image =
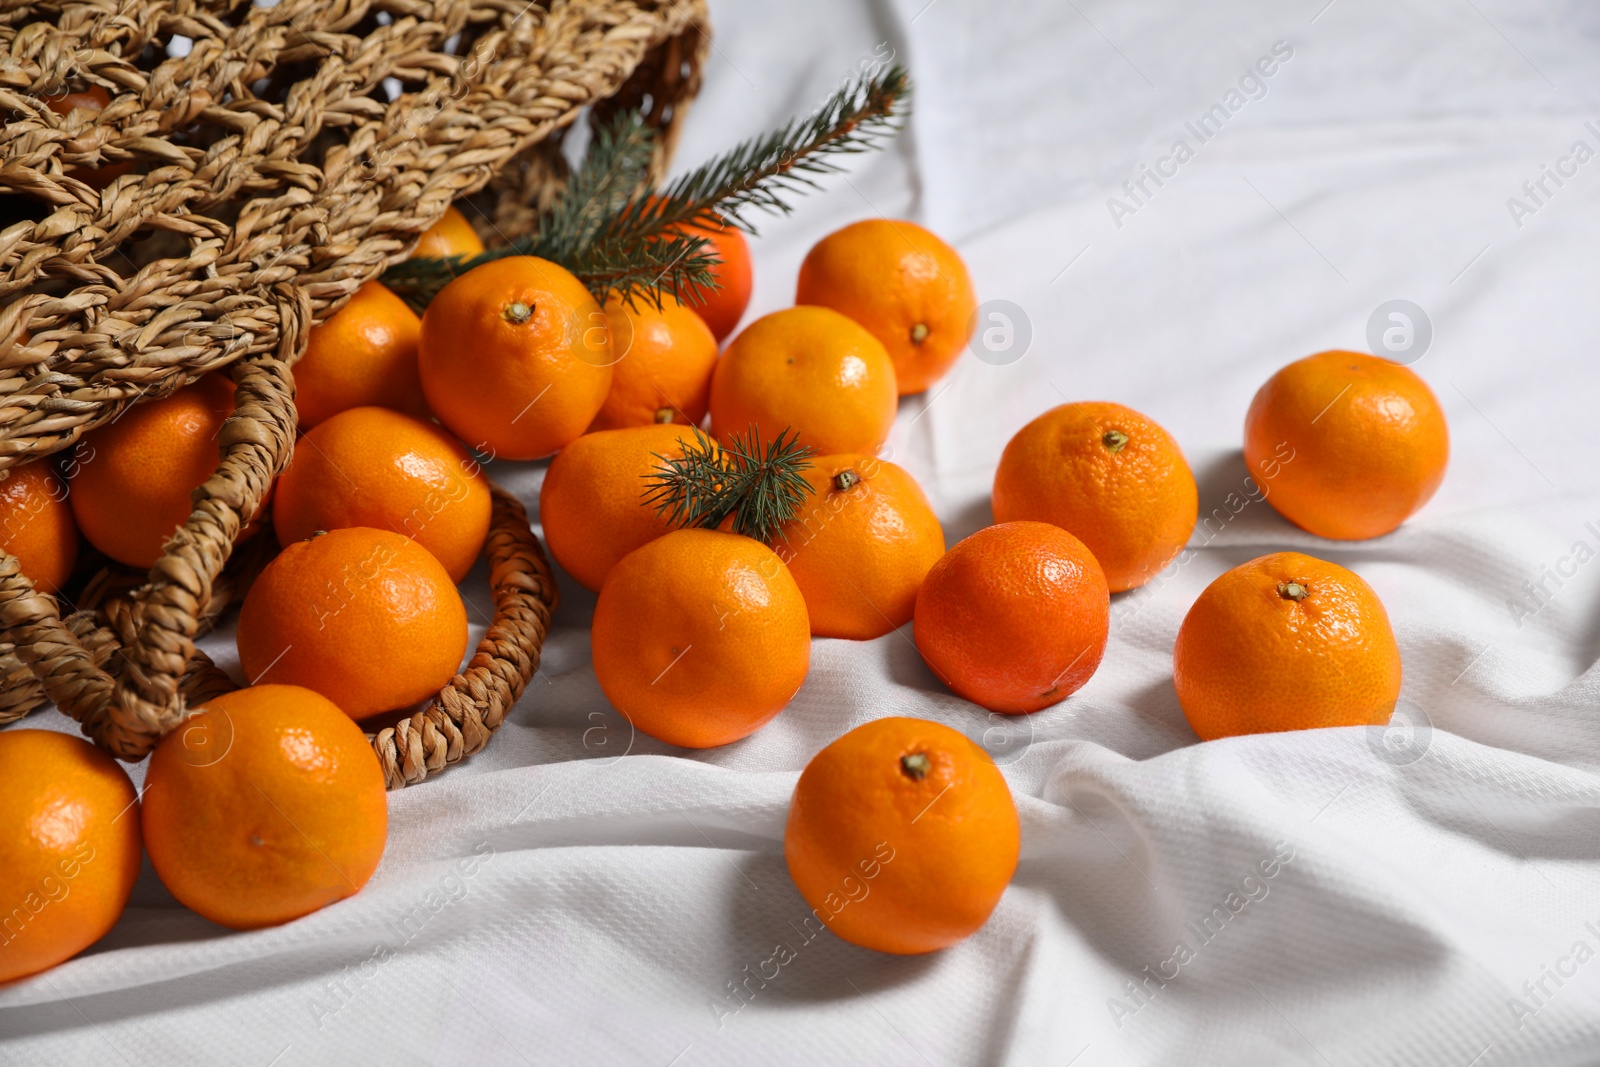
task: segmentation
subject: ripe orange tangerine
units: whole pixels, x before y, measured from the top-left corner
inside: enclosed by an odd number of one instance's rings
[[[103,110],[110,102],[110,97],[105,88],[98,85],[91,84],[82,89],[66,91],[43,99],[51,111],[64,116],[79,108],[95,111]]]
[[[377,406],[426,417],[417,361],[422,320],[397,295],[376,281],[366,282],[332,318],[310,330],[306,352],[293,368],[296,390],[295,400],[301,430],[311,429],[341,411],[363,406]]]
[[[114,420],[86,433],[76,448],[68,500],[80,532],[95,547],[120,563],[147,569],[160,557],[165,542],[189,519],[192,491],[213,474],[220,461],[218,434],[225,419],[232,415],[234,384],[219,374],[210,374],[166,397],[129,407]]]
[[[259,685],[215,697],[164,738],[151,755],[143,804],[143,831],[154,869],[175,898],[205,918],[236,930],[281,924],[357,893],[377,868],[386,844],[388,811],[382,770],[362,731],[339,707],[309,689],[286,685]]]
[[[591,426],[591,431],[666,423],[696,426],[703,422],[708,408],[711,377],[718,357],[717,342],[700,316],[663,292],[659,310],[641,297],[632,308],[614,297],[605,306],[614,355],[613,382],[605,401]]]
[[[644,500],[647,476],[664,468],[663,458],[678,458],[695,440],[693,427],[662,424],[586,433],[552,459],[540,491],[539,514],[547,546],[558,563],[584,587],[597,592],[616,563],[635,549],[673,529],[669,519]]]
[[[876,454],[887,438],[898,406],[894,367],[882,344],[855,322],[828,308],[801,306],[763,316],[740,333],[721,356],[713,374],[710,403],[712,433],[726,444],[729,434],[745,434],[754,425],[763,441],[774,441],[785,429],[794,429],[801,442],[821,454],[854,453]]]
[[[237,640],[241,668],[253,684],[268,682],[309,688],[327,697],[355,719],[406,707],[432,696],[457,673],[469,638],[465,608],[443,565],[413,540],[392,531],[345,527],[289,545],[263,569],[248,591],[238,617]]]
[[[799,514],[781,528],[773,543],[805,597],[812,633],[816,636],[869,640],[886,634],[911,621],[918,592],[928,571],[945,553],[944,531],[919,485],[902,467],[869,455],[848,454],[818,457],[803,475],[812,489]]]
[[[914,613],[915,642],[926,663],[953,692],[989,710],[1004,713],[1030,713],[1062,701],[1085,684],[1101,663],[1109,631],[1109,592],[1101,568],[1082,542],[1057,526],[1019,520],[985,528],[958,543],[930,569],[919,592]]]
[[[435,224],[423,232],[409,259],[455,257],[469,258],[484,252],[485,246],[464,214],[452,204]]]
[[[720,262],[710,271],[718,286],[715,290],[689,301],[689,306],[700,315],[719,343],[733,333],[748,306],[753,286],[753,275],[750,249],[744,233],[733,225],[689,225],[677,227],[681,232],[696,236],[705,237]]]
[[[359,407],[339,413],[300,437],[290,464],[278,481],[272,517],[280,545],[305,541],[317,532],[358,526],[389,530],[414,539],[443,565],[452,583],[461,581],[480,555],[490,523],[491,495],[482,470],[457,440],[437,425],[378,407]]]
[[[123,913],[138,875],[142,858],[137,794],[127,774],[115,760],[85,740],[60,732],[32,729],[0,731],[0,865],[8,891],[0,917],[0,983],[35,974],[67,960],[103,937]]]
[[[970,339],[976,324],[977,300],[964,260],[953,248],[925,228],[906,220],[868,219],[847,226],[820,240],[805,257],[798,275],[796,304],[827,306],[848,316],[876,336],[893,359],[900,395],[921,393],[948,372]]]
[[[1173,655],[1175,688],[1184,714],[1202,741],[1250,733],[1388,723],[1400,693],[1401,657],[1383,604],[1365,581],[1344,567],[1297,552],[1280,552],[1254,559],[1223,574],[1200,594],[1179,629]]]
[[[1066,529],[1088,546],[1105,573],[1111,592],[1120,592],[1145,584],[1180,554],[1195,526],[1198,512],[1198,492],[1193,475],[1175,439],[1152,420],[1118,403],[1074,402],[1055,407],[1024,426],[1005,447],[992,484],[995,522],[1028,520],[1048,522]]]
[[[619,561],[605,578],[593,616],[591,639],[594,671],[605,696],[637,729],[667,743],[692,748],[714,747],[744,738],[773,718],[798,691],[809,669],[810,637],[805,602],[795,581],[776,554],[760,542],[741,535],[702,529],[680,529],[648,542]]]
[[[988,754],[957,731],[927,720],[891,716],[863,724],[828,745],[809,762],[799,779],[791,801],[784,837],[785,858],[793,880],[815,916],[845,941],[886,953],[917,954],[939,950],[970,936],[986,922],[1015,872],[1020,850],[1020,822],[1008,785]]]
[[[579,280],[560,265],[532,256],[510,256],[482,264],[452,281],[432,300],[423,319],[419,363],[425,399],[442,423],[473,449],[504,459],[534,459],[550,455],[581,435],[597,415],[612,385],[613,357],[605,313]]]
[[[1443,410],[1427,385],[1411,368],[1367,354],[1335,350],[1306,357],[1279,370],[1256,394],[1246,418],[1244,455],[1251,470],[1277,470],[1267,500],[1285,517],[1313,534],[1334,539],[1366,539],[1393,531],[1431,498],[1443,479],[1448,462],[1449,434]]]
[[[16,557],[21,570],[41,593],[54,594],[70,577],[77,558],[78,533],[67,498],[66,487],[49,461],[34,461],[11,467],[0,473],[0,550]]]

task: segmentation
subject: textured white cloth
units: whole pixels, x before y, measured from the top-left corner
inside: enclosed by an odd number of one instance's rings
[[[917,80],[914,126],[889,152],[861,158],[756,241],[755,315],[790,303],[797,263],[814,240],[847,221],[879,214],[919,219],[960,247],[984,299],[1012,303],[1013,349],[973,358],[899,413],[892,455],[923,483],[954,541],[987,523],[990,476],[1004,442],[1024,421],[1066,398],[1123,401],[1162,422],[1187,449],[1210,521],[1189,564],[1113,604],[1113,637],[1099,674],[1068,702],[1024,720],[994,719],[940,689],[904,631],[871,643],[815,642],[810,678],[793,704],[754,738],[709,753],[675,751],[629,731],[596,688],[586,642],[593,597],[569,581],[539,676],[489,748],[464,767],[391,797],[392,834],[381,868],[361,895],[280,929],[230,934],[178,907],[147,868],[123,922],[93,950],[43,976],[0,989],[0,1063],[861,1064],[1588,1064],[1600,1061],[1600,749],[1594,666],[1600,639],[1597,310],[1600,167],[1596,129],[1600,11],[1581,0],[1213,0],[843,3],[717,2],[715,49],[678,157],[687,165],[811,106],[848,75],[894,54]],[[928,958],[891,958],[799,930],[808,909],[787,878],[780,842],[788,795],[809,756],[852,726],[887,713],[927,716],[985,739],[1004,765],[1024,822],[1022,864],[991,922],[968,942]],[[1187,606],[1211,579],[1246,558],[1291,546],[1353,567],[1385,600],[1404,656],[1403,728],[1321,731],[1197,743],[1170,683],[1170,646]],[[1281,364],[1326,347],[1366,347],[1368,316],[1397,297],[1427,310],[1434,339],[1416,365],[1452,421],[1452,467],[1436,500],[1395,535],[1336,545],[1298,532],[1252,495],[1238,447],[1253,391]],[[493,471],[534,506],[542,464]],[[1145,167],[1172,175],[1130,197]],[[479,624],[487,610],[480,571],[470,586]],[[52,711],[25,725],[71,727]],[[1204,142],[1185,126],[1210,112]]]

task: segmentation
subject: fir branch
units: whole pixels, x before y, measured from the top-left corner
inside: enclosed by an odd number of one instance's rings
[[[540,231],[531,243],[530,253],[562,263],[578,262],[602,226],[646,186],[654,147],[654,132],[638,110],[619,114],[596,128],[579,170],[574,174],[550,214],[541,220]]]
[[[800,444],[790,429],[783,430],[771,443],[764,445],[754,425],[745,435],[733,434],[725,446],[720,446],[696,427],[694,439],[679,457],[655,456],[661,465],[645,477],[644,503],[651,504],[675,527],[718,528],[732,516],[731,531],[769,544],[783,524],[794,518],[812,488],[801,472],[811,468],[812,449]]]
[[[642,184],[655,134],[638,114],[624,115],[597,130],[583,164],[537,234],[467,259],[416,259],[391,268],[382,280],[420,311],[453,277],[485,262],[510,255],[539,255],[562,264],[580,278],[600,302],[615,293],[632,307],[640,297],[659,305],[662,290],[685,302],[716,287],[711,271],[718,261],[703,238],[682,234],[680,227],[733,225],[752,233],[756,232],[746,215],[750,207],[783,214],[792,210],[786,197],[819,187],[815,177],[841,169],[835,157],[872,150],[901,125],[910,92],[907,71],[896,65],[876,76],[859,78],[839,90],[811,115],[739,146],[676,180],[657,195]]]
[[[689,234],[671,233],[632,245],[620,244],[584,248],[575,258],[564,263],[585,285],[602,305],[613,293],[631,308],[637,308],[640,299],[659,309],[662,305],[661,293],[665,291],[683,303],[694,303],[719,287],[711,270],[721,261],[705,237]]]
[[[672,182],[661,194],[633,198],[597,231],[591,254],[601,261],[626,254],[628,249],[676,234],[682,226],[718,227],[730,224],[753,234],[757,230],[743,213],[753,207],[784,215],[793,209],[784,196],[820,188],[814,177],[842,169],[832,157],[860,153],[877,148],[888,135],[898,130],[910,92],[907,71],[897,65],[874,77],[864,76],[840,89],[808,118],[794,120],[762,137],[747,141]],[[659,305],[658,291],[664,289],[680,300],[692,300],[707,285],[696,278],[693,263],[671,265],[643,295]],[[614,289],[632,307],[639,292],[619,284]]]
[[[908,73],[897,64],[875,76],[864,76],[842,87],[808,118],[792,120],[777,130],[744,143],[672,182],[658,197],[633,199],[596,236],[603,241],[653,235],[683,224],[715,226],[728,222],[754,234],[756,229],[741,213],[752,207],[784,215],[793,209],[783,196],[820,188],[815,176],[842,170],[834,156],[857,154],[877,148],[889,134],[899,129],[910,94]]]
[[[638,110],[619,114],[596,128],[582,163],[535,234],[471,257],[426,257],[409,260],[388,269],[382,281],[420,313],[447,283],[473,267],[511,255],[534,255],[562,264],[584,281],[602,303],[611,286],[649,284],[676,256],[703,286],[715,261],[695,259],[700,246],[684,247],[683,241],[654,249],[629,249],[627,255],[596,261],[589,249],[599,228],[647,186],[655,134]]]
[[[723,453],[730,457],[729,466],[737,473],[730,481],[734,500],[732,530],[768,544],[783,524],[796,516],[812,488],[801,472],[811,468],[812,449],[799,443],[798,437],[787,430],[782,432],[763,450],[758,430],[752,425],[746,437],[733,434]]]

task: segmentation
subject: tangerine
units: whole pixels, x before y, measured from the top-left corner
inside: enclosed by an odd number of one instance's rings
[[[1182,550],[1194,528],[1199,508],[1195,479],[1174,438],[1152,420],[1118,403],[1085,402],[1057,406],[1027,424],[1007,443],[995,475],[992,501],[996,523],[1024,520],[1048,522],[1067,530],[1087,545],[1104,571],[1110,591],[1120,592],[1142,585],[1164,569]]]
[[[282,924],[355,894],[378,867],[386,843],[388,816],[383,773],[361,729],[330,701],[309,689],[288,685],[260,685],[215,696],[157,744],[147,770],[142,824],[153,867],[174,898],[205,918],[235,930]]]
[[[679,458],[695,440],[693,428],[675,425],[652,425],[587,433],[561,451],[549,464],[540,492],[539,515],[547,545],[557,562],[584,587],[598,592],[611,568],[629,552],[673,529],[669,519],[644,500],[647,476],[663,468],[663,459]]]
[[[82,738],[47,730],[17,729],[0,732],[0,851],[0,870],[5,871],[7,912],[0,914],[0,984],[40,972],[67,960],[100,939],[114,926],[126,907],[141,866],[141,843],[136,791],[127,774],[115,760]]]
[[[1272,478],[1268,501],[1290,521],[1318,536],[1343,540],[1373,538],[1394,530],[1431,498],[1443,479],[1449,456],[1448,429],[1444,413],[1431,389],[1411,368],[1368,354],[1335,350],[1306,357],[1281,369],[1257,392],[1246,416],[1244,453],[1248,466]]]
[[[1200,594],[1179,628],[1173,655],[1174,683],[1182,710],[1202,741],[1249,733],[1387,723],[1400,694],[1401,657],[1383,604],[1365,581],[1344,567],[1297,552],[1280,552],[1254,559],[1223,574]]]
[[[982,529],[957,544],[930,569],[919,592],[914,611],[914,641],[927,664],[954,693],[989,710],[1004,713],[1028,713],[1058,703],[1083,686],[1095,672],[1103,656],[1109,629],[1109,589],[1098,563],[1083,543],[1067,531],[1046,523],[1019,520]]]
[[[908,221],[879,218],[853,223],[823,238],[807,253],[797,277],[796,304],[830,307],[862,325],[882,343],[894,362],[900,395],[922,393],[949,371],[975,330],[977,302],[966,265],[954,249],[927,229]]]
[[[866,640],[882,636],[912,620],[917,594],[929,569],[945,554],[944,531],[920,487],[904,468],[868,455],[850,454],[818,457],[802,475],[813,490],[802,513],[783,525],[774,544],[804,595],[813,636]]]
[[[712,433],[726,443],[729,434],[743,434],[755,426],[762,440],[773,441],[787,428],[796,431],[801,442],[821,454],[876,453],[886,440],[898,406],[894,366],[880,341],[842,314],[826,308],[801,306],[764,315],[740,333],[721,356],[713,374],[710,401]]]
[[[649,542],[622,558],[606,577],[594,611],[591,634],[594,672],[606,697],[639,730],[669,744],[693,748],[715,747],[747,737],[776,715],[798,691],[809,669],[810,638],[805,601],[788,570],[771,548],[742,535],[702,529],[678,529]]]
[[[458,441],[438,426],[380,407],[357,407],[339,413],[301,436],[290,464],[277,483],[273,520],[280,545],[306,540],[318,531],[362,527],[390,530],[414,539],[443,565],[452,582],[460,582],[480,555],[490,523],[491,501],[488,484],[480,468]]]
[[[707,413],[711,377],[718,356],[717,341],[699,315],[678,303],[670,294],[662,292],[659,310],[641,298],[633,308],[613,297],[605,306],[615,360],[612,388],[589,430],[593,431],[665,423],[699,426]]]
[[[886,953],[917,954],[940,950],[973,934],[987,921],[1015,872],[1020,850],[1020,822],[1007,782],[987,753],[960,733],[938,722],[891,716],[861,725],[826,746],[807,764],[795,787],[785,827],[784,852],[790,875],[818,919],[845,941]]]
[[[67,498],[66,487],[49,462],[34,461],[11,467],[0,473],[0,550],[17,558],[19,567],[40,593],[54,594],[65,584],[72,572],[78,554],[78,533]]]
[[[342,411],[361,406],[379,406],[423,417],[428,413],[422,394],[417,359],[422,320],[398,296],[375,280],[362,285],[338,312],[310,332],[305,353],[293,368],[299,426],[304,432]]]
[[[264,681],[308,688],[324,695],[354,719],[408,707],[434,694],[458,672],[469,638],[464,605],[443,566],[419,544],[396,532],[366,528],[338,529],[289,545],[262,570],[245,597],[236,625],[240,667],[253,685]]]
[[[471,258],[486,250],[483,242],[463,213],[451,204],[439,220],[422,233],[409,259],[454,257]]]
[[[423,318],[419,359],[423,388],[427,401],[442,423],[476,450],[507,459],[536,459],[552,454],[581,435],[601,409],[613,380],[612,351],[605,313],[577,278],[561,266],[533,256],[509,256],[480,265],[450,282],[431,302]]]
[[[66,116],[72,111],[79,108],[95,111],[102,110],[110,104],[110,96],[104,87],[90,83],[80,90],[67,90],[57,94],[43,98],[47,108],[59,115]]]
[[[219,374],[209,374],[166,397],[127,408],[114,420],[84,434],[76,449],[68,499],[79,530],[89,543],[116,561],[143,569],[151,568],[161,555],[166,541],[190,518],[192,491],[209,478],[220,463],[218,432],[233,410],[233,383]]]

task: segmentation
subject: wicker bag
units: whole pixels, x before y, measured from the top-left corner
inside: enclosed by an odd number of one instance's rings
[[[223,367],[236,383],[236,411],[220,432],[220,467],[194,494],[191,516],[142,583],[107,574],[92,580],[69,615],[29,585],[12,557],[0,552],[0,723],[53,701],[106,750],[137,761],[196,704],[233,686],[194,643],[264,559],[254,539],[225,572],[235,538],[291,454],[296,424],[291,368],[310,330],[408,251],[454,200],[469,196],[487,215],[490,244],[526,234],[567,175],[560,138],[586,107],[599,119],[619,108],[639,108],[662,133],[656,167],[664,166],[709,43],[704,0],[285,0],[269,8],[240,0],[46,0],[9,5],[0,18],[0,106],[8,111],[0,154],[0,469],[54,454],[135,402],[164,396]],[[415,782],[481,748],[533,676],[556,596],[550,570],[519,501],[496,487],[487,553],[496,614],[469,665],[422,711],[371,738],[391,789]],[[107,89],[110,105],[55,114],[42,98],[87,83]]]

